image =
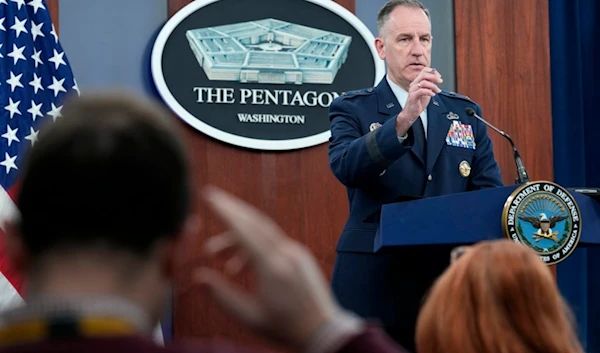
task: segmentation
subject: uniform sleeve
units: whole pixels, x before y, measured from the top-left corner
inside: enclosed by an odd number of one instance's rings
[[[412,147],[412,141],[411,134],[401,143],[396,133],[395,119],[388,119],[382,126],[362,136],[360,121],[347,98],[340,97],[331,104],[329,113],[330,121],[331,137],[329,147],[329,162],[334,175],[345,185],[351,187],[359,187],[367,183],[371,183],[378,178],[380,174],[397,160]]]
[[[474,159],[472,164],[473,168],[468,187],[469,190],[476,190],[495,187],[503,186],[500,169],[494,156],[492,142],[488,134],[486,125],[477,120],[476,139],[476,149]],[[477,105],[475,110],[477,114],[481,116],[481,108]]]

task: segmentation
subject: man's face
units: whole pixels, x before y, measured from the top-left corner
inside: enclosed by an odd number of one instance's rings
[[[541,229],[544,231],[548,231],[549,227],[549,222],[541,222]]]
[[[376,40],[375,44],[380,58],[386,61],[387,67],[387,73],[391,80],[407,90],[409,85],[425,67],[430,66],[431,52],[432,47],[431,24],[428,17],[422,9],[402,6],[398,6],[392,12],[380,35]]]

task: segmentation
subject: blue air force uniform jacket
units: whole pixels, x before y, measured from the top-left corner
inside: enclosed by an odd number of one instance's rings
[[[402,109],[385,78],[376,87],[349,92],[337,98],[330,106],[331,136],[329,147],[329,162],[334,175],[346,186],[350,207],[350,214],[337,245],[337,255],[331,288],[343,306],[365,317],[379,319],[385,326],[398,328],[387,331],[403,345],[410,349],[414,335],[414,325],[420,301],[425,291],[448,264],[449,250],[436,253],[429,249],[424,252],[406,248],[400,253],[384,254],[374,253],[374,239],[378,224],[377,214],[382,205],[406,196],[428,197],[502,186],[501,174],[493,153],[492,144],[484,124],[464,112],[468,106],[481,115],[480,107],[467,97],[451,92],[444,91],[432,98],[427,109],[428,129],[426,138],[419,118],[409,130],[407,139],[401,143],[396,135],[395,118]],[[471,132],[476,146],[470,141],[452,139],[451,125],[455,134],[465,128]],[[465,177],[460,171],[461,162],[467,162],[471,172]]]
[[[364,222],[385,204],[403,196],[429,197],[493,187],[502,186],[500,171],[493,154],[492,144],[484,124],[465,113],[465,108],[471,107],[481,116],[480,107],[468,98],[453,92],[444,91],[432,98],[427,110],[428,118],[427,138],[416,129],[423,129],[419,118],[408,132],[408,138],[402,143],[398,140],[395,127],[395,119],[401,108],[385,78],[377,87],[350,92],[339,97],[330,105],[331,135],[329,150],[329,158],[331,169],[340,182],[346,186],[350,205],[350,215],[337,247],[338,251],[373,252],[373,239],[378,221]],[[454,122],[471,126],[475,141],[475,149],[462,147],[445,142],[451,126]],[[471,169],[469,176],[463,176],[458,168],[463,161],[467,162]],[[372,126],[377,128],[371,131]]]

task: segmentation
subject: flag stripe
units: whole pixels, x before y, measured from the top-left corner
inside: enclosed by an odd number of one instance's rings
[[[19,213],[18,209],[13,200],[7,191],[0,185],[0,229],[6,232],[5,226],[6,222],[13,220],[18,217]]]

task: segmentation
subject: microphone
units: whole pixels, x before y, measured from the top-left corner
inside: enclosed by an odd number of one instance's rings
[[[525,183],[530,182],[530,179],[524,165],[522,160],[513,141],[509,135],[492,125],[485,120],[481,117],[471,108],[467,107],[465,110],[468,115],[477,119],[504,137],[509,141],[511,145],[513,150],[515,163],[517,168],[517,174],[516,183],[521,184]]]

